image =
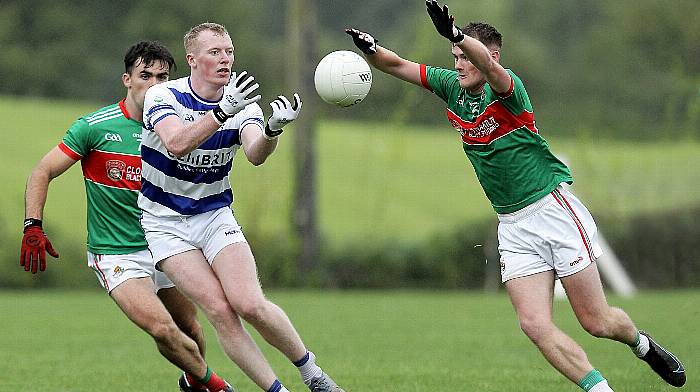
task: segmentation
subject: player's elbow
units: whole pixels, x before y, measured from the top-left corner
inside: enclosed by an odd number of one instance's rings
[[[180,158],[184,156],[191,151],[185,148],[185,146],[179,143],[164,143],[167,151],[177,158]]]
[[[39,182],[48,184],[52,179],[50,172],[47,166],[41,162],[36,166],[34,167],[29,176],[26,183],[34,183]]]
[[[248,159],[249,162],[255,166],[259,166],[266,162],[267,156],[249,156]]]
[[[173,137],[168,138],[162,138],[163,144],[168,152],[169,152],[177,158],[181,158],[191,152],[195,147],[190,146],[183,138]]]

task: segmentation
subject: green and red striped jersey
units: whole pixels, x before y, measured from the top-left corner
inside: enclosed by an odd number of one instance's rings
[[[147,245],[139,219],[141,212],[137,205],[138,192],[141,185],[141,170],[140,147],[142,123],[130,117],[124,105],[124,100],[79,118],[67,131],[59,148],[70,157],[81,162],[85,182],[87,201],[87,247],[90,252],[97,254],[124,254],[146,249]]]
[[[552,191],[562,182],[572,183],[573,179],[568,168],[550,152],[549,146],[536,127],[533,110],[523,83],[511,70],[507,70],[512,80],[510,89],[506,94],[498,95],[486,83],[481,94],[473,96],[460,87],[457,71],[421,65],[420,69],[422,85],[447,103],[446,115],[451,125],[460,133],[464,150],[488,199],[497,213],[512,213],[540,199]]]

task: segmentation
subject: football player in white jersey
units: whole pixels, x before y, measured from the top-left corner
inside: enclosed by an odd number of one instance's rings
[[[178,380],[182,392],[207,392],[207,387],[226,386],[226,382],[211,371],[204,359],[205,339],[198,321],[194,304],[178,291],[163,273],[155,271],[139,221],[140,211],[136,204],[140,179],[123,174],[140,172],[141,162],[138,154],[144,98],[149,87],[167,81],[176,63],[169,50],[157,41],[141,41],[131,46],[124,57],[125,71],[122,76],[122,81],[127,90],[125,99],[77,119],[67,131],[62,142],[47,153],[33,170],[27,182],[25,201],[26,214],[21,252],[21,265],[34,273],[45,270],[45,252],[58,257],[42,228],[42,218],[50,182],[79,161],[83,169],[88,202],[87,211],[87,264],[95,273],[100,283],[112,299],[132,322],[152,336],[160,353],[171,362],[186,372]],[[110,331],[105,331],[106,340]]]
[[[252,252],[230,208],[233,198],[228,176],[236,152],[241,148],[249,162],[259,166],[274,152],[283,127],[298,117],[302,104],[296,93],[292,102],[282,95],[271,103],[272,114],[266,124],[257,102],[261,95],[251,96],[259,86],[245,71],[233,76],[234,49],[231,38],[223,26],[215,23],[203,23],[192,28],[184,37],[187,62],[191,69],[190,76],[159,85],[147,91],[144,110],[142,189],[138,200],[143,212],[142,223],[156,267],[166,273],[176,286],[200,307],[214,327],[225,352],[261,389],[270,392],[287,392],[248,333],[240,335],[241,323],[240,316],[256,329],[267,341],[297,366],[304,382],[313,392],[343,391],[316,363],[314,354],[308,351],[286,314],[276,305],[265,298],[258,280],[256,265]]]

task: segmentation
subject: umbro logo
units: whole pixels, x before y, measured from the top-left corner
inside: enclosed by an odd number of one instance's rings
[[[582,261],[583,261],[583,257],[582,256],[578,256],[578,258],[571,262],[570,261],[570,266],[572,266],[572,267]]]

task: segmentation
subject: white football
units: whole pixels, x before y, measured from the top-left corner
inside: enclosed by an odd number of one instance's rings
[[[365,60],[355,52],[349,51],[336,51],[328,54],[320,61],[315,71],[314,79],[316,91],[324,101],[333,104],[343,107],[352,106],[362,101],[367,95],[371,87],[372,81],[372,74],[369,66]]]

